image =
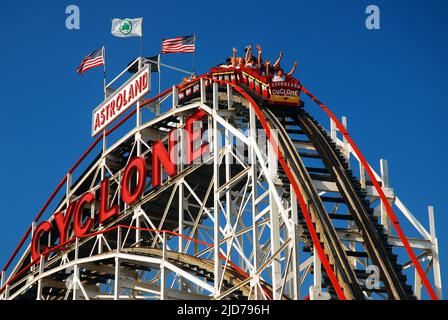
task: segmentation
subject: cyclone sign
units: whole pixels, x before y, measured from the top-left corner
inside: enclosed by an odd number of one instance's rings
[[[289,104],[299,104],[299,98],[301,90],[301,84],[293,82],[283,81],[278,82],[272,82],[269,86],[271,95],[269,100],[276,102],[281,102]]]
[[[53,214],[54,219],[44,221],[37,225],[33,231],[31,243],[31,255],[34,262],[47,250],[59,250],[72,239],[68,239],[68,231],[73,230],[74,236],[80,238],[98,230],[97,226],[112,218],[120,215],[120,203],[125,203],[128,207],[139,201],[147,187],[146,178],[150,175],[153,189],[161,185],[164,181],[162,167],[168,177],[174,177],[178,172],[177,162],[174,155],[178,152],[179,148],[178,134],[173,131],[168,134],[168,150],[164,144],[163,139],[154,142],[150,149],[152,153],[150,167],[145,158],[138,156],[131,158],[118,177],[112,179],[119,184],[118,204],[111,205],[109,199],[111,177],[106,177],[99,183],[99,192],[95,192],[93,188],[76,199],[69,199],[65,210]],[[197,144],[202,134],[202,129],[194,125],[207,118],[207,114],[200,109],[185,119],[185,143],[181,149],[185,154],[186,164],[190,165],[207,153],[209,149],[207,142]],[[52,231],[59,233],[59,244],[51,248],[45,248],[42,244],[41,238]],[[83,212],[88,209],[91,213],[87,219]]]

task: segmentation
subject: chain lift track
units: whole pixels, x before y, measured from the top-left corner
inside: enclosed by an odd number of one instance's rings
[[[273,105],[245,85],[205,74],[195,80],[190,94],[182,93],[182,87],[176,86],[149,100],[142,102],[116,125],[96,140],[63,180],[39,214],[2,272],[0,299],[42,299],[51,300],[74,299],[294,299],[422,299],[422,285],[432,299],[442,298],[437,242],[432,214],[430,210],[430,233],[417,221],[390,189],[386,175],[378,176],[370,166],[362,167],[363,157],[337,119],[331,118],[331,131],[327,131],[305,110],[303,100],[298,107]],[[95,220],[91,233],[75,238],[72,228],[68,230],[67,241],[62,243],[55,226],[40,242],[40,246],[47,249],[36,261],[31,258],[30,245],[21,249],[45,213],[51,225],[56,226],[54,214],[48,214],[51,203],[55,212],[67,211],[70,202],[79,199],[85,192],[100,193],[100,183],[106,178],[110,180],[108,202],[119,207],[118,216],[101,224]],[[168,147],[171,130],[186,128],[186,120],[195,116],[205,132],[205,157],[190,165],[179,164],[175,176],[163,173],[161,186],[151,187],[153,144],[158,140]],[[134,204],[128,205],[121,199],[120,186],[124,167],[135,157],[143,157],[149,167],[143,196]],[[419,237],[405,238],[394,212],[387,210],[393,204],[419,233]],[[137,125],[114,140],[112,133],[135,115]],[[182,134],[177,137],[178,147],[175,157],[184,157],[186,137]],[[167,112],[143,121],[145,114],[168,104]],[[100,204],[96,200],[92,207],[85,209],[84,216],[94,218]],[[98,149],[97,154],[81,173],[77,173],[78,166]],[[408,285],[409,267],[415,267],[414,286]],[[379,272],[379,283],[371,284],[372,266]],[[359,160],[360,175],[356,176],[352,170],[354,160]],[[304,92],[316,102],[321,103],[304,88]],[[14,261],[15,265],[7,277],[6,271]],[[432,269],[434,290],[428,278]],[[405,260],[403,249],[409,254],[410,262]],[[338,129],[343,135],[343,141],[337,137]],[[398,236],[393,235],[391,225],[396,228]],[[376,181],[365,179],[365,172]]]

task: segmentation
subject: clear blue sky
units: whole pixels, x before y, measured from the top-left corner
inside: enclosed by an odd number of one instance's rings
[[[82,79],[74,71],[84,56],[105,43],[107,50],[108,75],[116,75],[139,51],[139,39],[118,39],[110,35],[111,18],[144,16],[144,55],[153,55],[159,52],[161,38],[196,33],[198,50],[196,56],[197,71],[201,73],[226,59],[234,45],[242,50],[247,43],[263,44],[265,56],[274,59],[280,49],[285,51],[284,66],[289,66],[296,58],[301,63],[298,74],[303,83],[332,109],[338,116],[347,115],[349,122],[349,130],[368,160],[377,168],[380,157],[389,159],[392,185],[401,199],[427,227],[426,205],[435,205],[442,269],[447,272],[448,258],[444,251],[448,246],[448,234],[444,232],[448,223],[446,149],[447,100],[446,95],[448,68],[447,61],[448,2],[444,0],[413,1],[409,0],[293,1],[254,1],[248,5],[239,2],[149,1],[60,1],[54,2],[0,1],[0,16],[2,23],[0,59],[2,75],[0,79],[1,105],[1,120],[0,199],[2,205],[0,231],[0,262],[2,266],[34,217],[61,178],[92,141],[90,134],[91,111],[102,99],[102,70],[90,70]],[[374,3],[381,8],[381,30],[369,31],[365,28],[365,7]],[[68,4],[77,4],[81,12],[81,29],[69,31],[65,27],[65,9]],[[164,56],[161,61],[191,70],[192,56],[185,54]],[[181,75],[163,71],[162,78],[163,87],[167,87],[181,80]],[[443,286],[448,287],[446,273]]]

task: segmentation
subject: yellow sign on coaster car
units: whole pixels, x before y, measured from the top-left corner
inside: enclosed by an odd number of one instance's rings
[[[271,103],[279,104],[298,105],[300,101],[301,83],[294,81],[281,81],[277,82],[272,82],[269,84],[270,92],[270,99],[269,99]]]

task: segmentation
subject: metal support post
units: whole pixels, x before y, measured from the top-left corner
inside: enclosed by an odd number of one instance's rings
[[[73,300],[77,300],[78,296],[78,290],[79,272],[79,268],[77,264],[75,264],[73,268],[74,272],[73,271],[72,286],[72,298]],[[75,243],[75,254],[74,261],[77,261],[79,257],[79,240],[80,239],[76,238]]]
[[[172,108],[176,108],[178,106],[179,94],[179,90],[177,86],[173,86],[172,89]]]
[[[270,190],[269,195],[271,229],[270,227],[271,243],[271,255],[273,255],[277,252],[280,247],[280,220],[278,208],[273,196],[273,192],[281,193],[278,187],[276,190]],[[281,264],[279,256],[272,261],[272,277],[273,299],[276,300],[281,300],[281,291],[280,293],[282,281],[281,272]],[[276,152],[273,149],[272,145],[268,142],[268,160],[270,175],[272,179],[276,178],[277,174],[277,168],[275,165],[277,162]]]
[[[166,232],[163,232],[162,255],[161,274],[160,294],[160,299],[162,300],[166,300],[166,269],[164,265],[164,264],[166,260],[166,249],[167,251],[166,242]]]
[[[251,182],[252,188],[251,192],[252,212],[252,234],[253,256],[253,270],[251,270],[251,276],[255,276],[259,266],[260,252],[259,243],[258,238],[259,228],[257,219],[258,213],[256,201],[258,197],[258,174],[256,156],[255,148],[257,144],[256,123],[256,118],[254,110],[251,105],[249,107],[249,134],[250,142],[249,151],[250,155],[249,164],[251,167],[250,174],[251,172]],[[253,291],[255,299],[260,299],[261,297],[257,284],[256,285],[255,281],[251,284],[253,287]]]
[[[45,260],[44,255],[41,255],[40,258],[39,268],[39,272],[38,274],[40,278],[39,279],[37,285],[37,295],[36,300],[42,300],[42,284],[43,280],[41,277],[44,270],[44,266]]]
[[[213,175],[214,183],[213,187],[214,195],[214,241],[214,293],[215,297],[220,296],[220,283],[222,272],[221,261],[219,255],[220,244],[219,243],[220,228],[219,205],[220,199],[218,189],[219,191],[219,151],[220,143],[219,139],[220,137],[218,127],[218,123],[215,117],[213,119]],[[218,109],[218,84],[214,82],[213,87],[213,111],[216,113]]]
[[[118,257],[115,257],[115,266],[114,291],[114,300],[119,300],[120,292],[121,292],[120,279],[120,261]]]
[[[389,173],[388,164],[387,160],[381,158],[380,163],[380,167],[382,183],[382,188],[389,188]],[[381,203],[381,222],[385,229],[386,233],[386,234],[391,235],[391,229],[390,220],[387,213],[386,209],[383,203]]]
[[[299,247],[300,235],[298,235],[296,231],[298,228],[298,207],[297,198],[291,185],[290,187],[290,197],[291,213],[291,217],[293,222],[294,230],[290,235],[292,240],[290,243],[290,250],[292,250],[290,272],[292,275],[292,288],[293,298],[296,300],[300,300],[300,287],[299,268],[300,262]]]
[[[184,204],[184,183],[183,179],[181,179],[178,186],[178,203],[179,207],[178,218],[178,232],[181,236],[179,238],[178,252],[181,253],[183,252],[183,244],[184,222],[184,215],[185,211]],[[178,169],[181,173],[184,167],[185,142],[187,141],[184,135],[184,119],[181,115],[178,130],[176,131],[178,144],[177,142],[178,147],[175,156],[175,158],[178,163]]]
[[[442,281],[441,276],[440,265],[438,245],[438,240],[436,236],[435,219],[434,214],[434,210],[433,206],[428,206],[429,223],[430,231],[432,246],[432,259],[433,267],[434,283],[437,295],[439,299],[442,299]]]

